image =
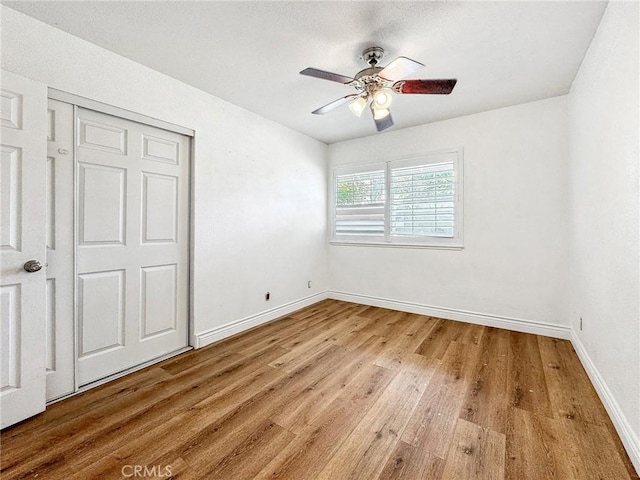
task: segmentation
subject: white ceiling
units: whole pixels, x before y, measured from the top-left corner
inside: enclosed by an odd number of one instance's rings
[[[550,97],[567,93],[606,7],[606,2],[580,1],[558,2],[407,2],[391,1],[369,2],[180,2],[62,2],[2,1],[6,5],[52,25],[322,141],[328,143],[375,134],[375,126],[368,112],[356,119],[346,106],[323,116],[310,114],[313,109],[352,92],[348,86],[299,75],[299,71],[308,66],[352,76],[365,66],[358,58],[365,47],[380,46],[388,50],[383,65],[401,54],[427,65],[410,78],[458,78],[458,83],[451,95],[397,95],[391,108],[396,129]]]

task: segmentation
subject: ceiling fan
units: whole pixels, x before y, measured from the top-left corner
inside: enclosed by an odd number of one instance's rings
[[[457,79],[402,80],[424,66],[422,63],[400,56],[383,68],[377,66],[384,54],[384,50],[379,47],[372,47],[364,50],[362,56],[368,67],[357,73],[354,78],[313,68],[305,68],[300,74],[340,83],[354,87],[357,92],[336,100],[315,110],[312,114],[325,114],[347,103],[354,114],[360,117],[368,102],[378,131],[382,131],[394,125],[389,109],[392,99],[392,93],[401,94],[450,94],[456,84]]]

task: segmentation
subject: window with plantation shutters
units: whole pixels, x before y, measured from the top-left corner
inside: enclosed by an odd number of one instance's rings
[[[335,221],[335,235],[354,238],[361,237],[383,237],[385,232],[384,212],[385,208],[385,168],[366,171],[347,173],[336,176]]]
[[[420,236],[453,237],[455,224],[455,182],[454,161],[403,167],[390,169],[390,236]]]
[[[393,160],[373,165],[348,165],[335,168],[333,178],[332,225],[333,229],[332,242],[339,243],[397,246],[419,246],[439,248],[462,248],[462,181],[463,177],[461,148]]]

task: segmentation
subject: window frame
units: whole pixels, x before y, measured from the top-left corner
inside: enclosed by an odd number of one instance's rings
[[[344,164],[335,166],[332,170],[330,194],[330,245],[350,245],[392,247],[421,248],[460,250],[464,248],[463,240],[464,214],[464,171],[463,150],[461,147],[437,150],[419,154],[402,156],[387,160],[364,164]],[[391,221],[390,214],[391,210],[390,183],[392,169],[441,163],[453,160],[454,165],[454,186],[455,190],[454,207],[454,237],[390,235]],[[385,188],[384,215],[384,235],[379,237],[367,236],[342,236],[336,235],[336,227],[337,195],[336,188],[338,176],[365,172],[384,169]]]

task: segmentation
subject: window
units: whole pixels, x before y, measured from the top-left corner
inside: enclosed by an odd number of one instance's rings
[[[336,177],[336,204],[335,227],[336,235],[355,237],[378,237],[384,235],[385,183],[385,170],[383,168],[360,172],[347,173]]]
[[[354,243],[378,245],[404,245],[462,248],[462,150],[453,150],[369,165],[347,165],[335,169],[333,187],[333,232],[332,241],[336,243]]]

